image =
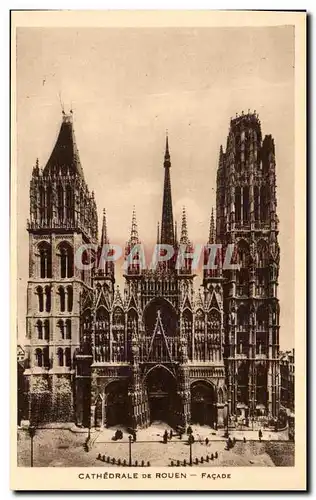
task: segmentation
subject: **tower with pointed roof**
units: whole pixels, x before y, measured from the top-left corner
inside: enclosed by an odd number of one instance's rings
[[[27,293],[27,341],[26,350],[27,364],[25,372],[29,396],[29,419],[36,424],[38,420],[70,421],[74,419],[75,394],[79,397],[76,388],[76,356],[80,354],[82,343],[82,326],[81,321],[82,307],[91,290],[91,270],[81,270],[75,264],[75,254],[84,243],[94,244],[97,240],[97,214],[94,194],[89,191],[85,181],[75,138],[72,113],[68,114],[64,113],[56,143],[46,165],[42,168],[37,160],[33,170],[30,185],[30,217],[28,221],[29,245],[29,277]]]

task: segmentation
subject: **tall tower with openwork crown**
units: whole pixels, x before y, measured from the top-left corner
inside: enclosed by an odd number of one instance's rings
[[[82,270],[75,265],[75,254],[82,244],[94,244],[97,240],[97,211],[93,192],[90,193],[86,184],[75,138],[72,113],[68,114],[63,113],[62,122],[54,148],[44,168],[40,167],[38,159],[33,169],[30,185],[30,216],[27,226],[29,237],[29,277],[27,289],[27,338],[26,351],[27,363],[25,374],[28,389],[29,403],[28,418],[35,424],[39,421],[73,421],[76,390],[76,356],[81,347],[81,312],[83,302],[91,290],[91,270]]]
[[[217,174],[217,218],[216,229],[217,241],[223,244],[224,249],[229,245],[234,245],[234,263],[240,267],[233,270],[223,269],[224,283],[225,351],[227,374],[229,411],[231,415],[249,421],[261,416],[277,417],[279,409],[279,304],[277,293],[279,266],[278,221],[276,210],[276,178],[275,147],[273,138],[269,134],[262,139],[261,124],[257,114],[248,112],[231,120],[225,153],[220,147],[219,163]]]

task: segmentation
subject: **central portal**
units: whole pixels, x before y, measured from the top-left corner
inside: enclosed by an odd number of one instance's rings
[[[172,373],[166,368],[159,366],[159,367],[152,369],[148,374],[146,378],[146,384],[150,414],[150,422],[161,421],[166,423],[173,427],[175,427],[179,418],[179,404],[176,384],[176,380]]]

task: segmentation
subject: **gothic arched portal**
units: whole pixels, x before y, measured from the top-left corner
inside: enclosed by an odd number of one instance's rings
[[[149,371],[146,377],[146,386],[148,397],[150,416],[150,421],[163,421],[174,427],[178,424],[179,420],[180,410],[179,399],[177,393],[176,379],[170,371],[162,366],[158,366]]]
[[[202,425],[208,425],[213,426],[217,421],[217,401],[216,394],[215,390],[212,385],[204,381],[196,381],[191,386],[191,422],[196,423]]]
[[[126,426],[129,425],[128,392],[128,386],[127,381],[114,381],[106,386],[104,394],[104,426],[109,427],[121,424]],[[100,397],[100,402],[102,405],[102,400]]]

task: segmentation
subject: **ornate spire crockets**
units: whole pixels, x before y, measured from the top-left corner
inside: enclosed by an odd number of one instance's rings
[[[137,244],[140,242],[139,240],[137,222],[136,217],[136,213],[135,206],[133,206],[132,219],[131,229],[130,244],[133,245]]]
[[[105,207],[103,210],[102,231],[101,236],[101,246],[102,246],[109,243],[108,237],[107,234],[107,229],[106,214]]]
[[[183,207],[182,216],[181,234],[180,239],[180,244],[184,244],[189,245],[190,243],[188,236],[187,223],[186,212],[185,207]]]
[[[210,244],[214,244],[215,242],[215,230],[214,213],[214,209],[212,208],[211,216],[210,221],[209,242],[208,240],[209,245]]]
[[[168,134],[166,136],[166,143],[164,161],[164,165],[165,173],[164,180],[163,203],[162,211],[161,234],[161,243],[166,244],[173,245],[175,240],[174,233],[173,213],[171,189],[170,170],[171,165],[169,149]]]

